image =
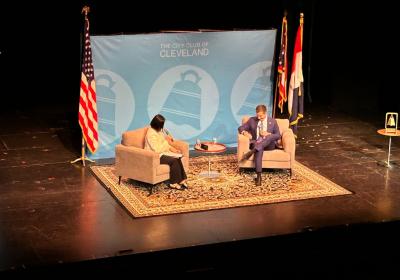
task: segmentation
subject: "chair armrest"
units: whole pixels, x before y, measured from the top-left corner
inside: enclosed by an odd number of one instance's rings
[[[241,134],[238,134],[238,143],[237,152],[238,160],[239,162],[242,158],[243,154],[249,151],[250,140],[248,137]]]
[[[293,133],[292,129],[289,129],[285,130],[282,136],[282,143],[284,151],[290,153],[291,155],[291,159],[294,160],[295,156],[296,142],[295,137]]]
[[[149,150],[141,149],[136,147],[130,146],[126,146],[121,144],[117,144],[115,149],[116,153],[115,158],[115,164],[117,173],[124,175],[128,173],[135,172],[136,170],[139,172],[145,170],[148,172],[155,172],[156,168],[160,165],[159,154]]]
[[[179,140],[174,140],[171,144],[174,148],[179,149],[183,155],[185,157],[189,158],[189,144],[187,142]]]

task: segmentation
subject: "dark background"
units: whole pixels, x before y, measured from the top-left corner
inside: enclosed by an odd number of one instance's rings
[[[0,52],[2,101],[0,107],[3,111],[23,107],[38,107],[51,108],[61,105],[69,105],[72,111],[77,111],[79,95],[80,69],[80,37],[83,27],[82,7],[86,4],[90,5],[91,34],[129,34],[155,32],[162,30],[196,30],[200,28],[225,30],[242,29],[263,29],[276,28],[278,32],[277,42],[279,42],[282,17],[284,10],[288,12],[289,32],[289,63],[292,59],[292,50],[300,12],[305,14],[304,28],[303,65],[306,95],[305,115],[309,106],[330,106],[349,113],[362,116],[378,115],[388,111],[399,111],[397,79],[398,46],[394,42],[398,33],[396,29],[397,18],[394,12],[394,2],[385,0],[350,4],[345,1],[324,1],[320,0],[300,1],[243,1],[238,3],[207,1],[176,1],[157,3],[150,1],[144,1],[133,3],[117,0],[112,1],[58,1],[53,4],[16,2],[4,4],[1,8],[1,41]]]
[[[340,0],[258,1],[225,2],[207,1],[171,1],[167,2],[143,1],[79,1],[65,0],[43,3],[29,3],[7,0],[0,3],[0,113],[9,114],[10,118],[0,118],[1,122],[13,118],[15,111],[30,111],[42,118],[44,113],[48,113],[58,119],[67,117],[69,124],[77,133],[64,129],[55,130],[66,149],[73,146],[74,154],[79,155],[81,138],[77,117],[80,76],[80,37],[83,27],[82,7],[86,4],[90,5],[91,34],[128,34],[152,32],[171,29],[262,29],[275,28],[280,31],[283,12],[287,9],[289,25],[289,61],[292,61],[292,49],[300,11],[305,13],[303,56],[303,70],[306,83],[305,116],[315,108],[331,108],[364,118],[382,120],[386,111],[400,111],[398,99],[398,79],[399,46],[394,42],[398,40],[398,16],[394,7],[395,1],[386,0],[352,3]],[[224,259],[230,269],[244,264],[250,269],[278,263],[276,271],[311,271],[319,275],[317,269],[330,274],[338,267],[339,274],[345,267],[343,276],[356,275],[362,270],[367,277],[370,270],[378,272],[394,272],[398,256],[391,258],[390,253],[399,252],[398,234],[399,226],[396,221],[395,225],[348,225],[323,232],[305,228],[311,234],[297,238],[291,236],[259,242],[235,243],[233,246],[242,246],[239,256],[235,247],[228,244],[222,252],[217,249],[211,262],[218,264]],[[354,175],[355,185],[366,187],[363,196],[371,207],[380,207],[387,202],[376,206],[375,199],[386,196],[388,189],[375,197],[373,186],[381,183],[382,175],[369,164],[356,163],[354,169],[335,168]],[[366,142],[382,150],[387,148],[374,140],[351,144],[353,138],[345,138],[347,145],[343,145],[341,157],[333,158],[332,162],[346,161],[354,162],[365,153],[359,153],[361,145]],[[11,222],[12,231],[20,234],[11,239],[15,241],[29,231],[24,220],[29,204],[16,212],[24,216],[19,225]],[[154,259],[165,267],[180,269],[180,263],[173,258]],[[9,188],[15,189],[13,199],[20,202],[21,190],[15,186],[13,177]],[[365,177],[359,176],[366,172],[374,172],[375,179],[364,186]],[[368,209],[364,217],[378,219],[382,214]],[[20,161],[24,153],[15,150],[16,165],[26,167]],[[122,262],[121,267],[132,272],[129,260],[125,263],[116,257],[112,262]],[[315,156],[317,163],[328,159],[321,149]],[[324,164],[326,173],[337,177],[337,170],[330,171],[331,166]],[[23,149],[32,158],[36,157],[35,149]],[[0,134],[5,134],[2,128],[14,126],[0,122]],[[69,215],[70,211],[60,208],[56,214]],[[251,257],[255,250],[259,250],[264,257]],[[12,167],[9,178],[21,170]],[[49,174],[44,170],[54,165],[44,168],[40,167],[38,173]],[[40,245],[31,240],[33,250]],[[204,256],[209,257],[208,248],[204,248]],[[40,174],[32,174],[33,178],[47,176]],[[66,199],[66,205],[74,205],[70,199]],[[61,155],[53,154],[58,158],[66,155],[62,151]],[[316,273],[313,263],[318,260]],[[16,209],[4,208],[7,213]],[[303,153],[314,151],[308,147]],[[29,126],[30,118],[19,118],[27,121]],[[30,187],[24,193],[30,195]],[[393,169],[392,176],[398,173]],[[338,135],[345,133],[334,131]],[[75,141],[70,146],[68,141]],[[94,272],[100,265],[95,266]]]

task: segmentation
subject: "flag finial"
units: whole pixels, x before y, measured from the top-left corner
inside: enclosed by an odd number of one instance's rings
[[[87,15],[90,11],[90,7],[88,6],[84,6],[82,9],[82,13],[86,14],[85,15],[86,17]]]

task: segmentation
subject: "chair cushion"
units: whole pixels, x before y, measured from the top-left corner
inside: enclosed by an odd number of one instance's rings
[[[263,161],[284,161],[282,162],[290,161],[290,154],[286,152],[282,151],[284,150],[275,149],[275,150],[268,151],[264,151],[263,156]]]
[[[280,139],[276,141],[276,148],[279,149],[283,149],[283,146],[282,139]]]
[[[263,156],[262,160],[265,161],[280,161],[285,162],[290,161],[290,154],[282,150],[278,149],[273,149],[275,150],[271,150],[265,151],[263,152]],[[247,160],[251,161],[254,161],[254,155],[253,155]]]
[[[168,164],[159,164],[161,165],[157,166],[156,171],[156,175],[158,175],[169,174],[170,170],[170,168]]]
[[[143,127],[145,128],[140,128],[135,130],[127,131],[123,133],[121,143],[122,144],[126,146],[133,146],[139,148],[144,149],[144,142],[148,127]]]
[[[281,135],[282,137],[283,132],[288,129],[289,129],[289,120],[287,119],[276,119],[279,129]]]
[[[244,124],[249,120],[250,116],[243,116],[242,119],[242,124]]]

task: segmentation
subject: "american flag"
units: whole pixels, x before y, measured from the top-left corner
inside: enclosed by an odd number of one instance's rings
[[[89,21],[86,15],[85,17],[84,36],[84,49],[82,65],[82,69],[80,89],[79,114],[79,124],[82,130],[83,136],[90,151],[93,153],[97,150],[98,144],[98,124],[96,100],[96,89],[94,75],[94,70],[93,66],[89,32]]]
[[[283,105],[287,100],[287,92],[286,88],[287,80],[287,29],[287,22],[286,17],[283,17],[282,26],[281,41],[281,45],[279,57],[278,68],[278,87],[279,93],[278,106],[280,109],[282,114],[283,112]]]

